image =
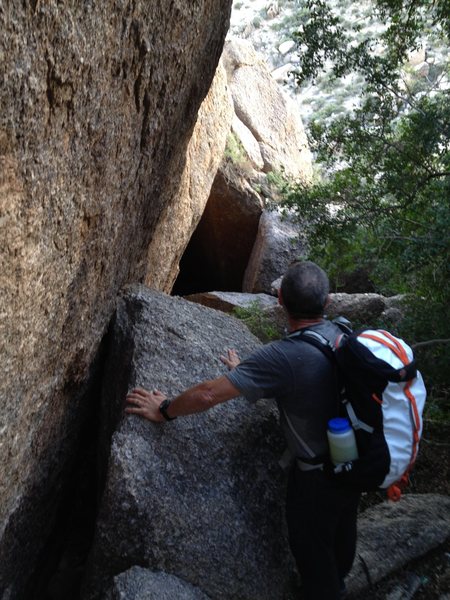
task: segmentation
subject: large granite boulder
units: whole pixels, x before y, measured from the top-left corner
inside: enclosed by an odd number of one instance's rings
[[[242,291],[249,293],[263,293],[270,294],[273,281],[284,274],[291,263],[304,257],[306,249],[306,241],[300,238],[298,228],[287,216],[283,216],[277,211],[271,211],[265,210],[260,218],[258,231],[244,275]]]
[[[103,388],[104,420],[114,430],[105,487],[95,542],[89,564],[85,598],[95,598],[108,587],[114,576],[137,564],[153,571],[166,571],[198,587],[214,600],[281,600],[289,581],[291,565],[284,525],[284,479],[277,461],[283,449],[275,408],[270,401],[261,401],[254,405],[240,398],[218,406],[208,412],[154,425],[135,416],[123,416],[122,409],[127,389],[135,385],[159,389],[172,396],[201,381],[224,374],[224,367],[217,357],[229,347],[237,347],[244,356],[260,344],[237,319],[179,298],[148,290],[142,286],[131,288],[120,298],[111,337]],[[108,448],[108,438],[105,434],[104,443]]]
[[[252,260],[248,275],[246,271],[257,236],[260,217],[267,203],[276,204],[279,200],[279,188],[267,177],[268,172],[284,173],[304,183],[311,181],[312,161],[300,115],[293,102],[284,94],[280,85],[273,79],[265,62],[247,41],[235,39],[227,42],[222,57],[227,73],[227,81],[233,102],[234,112],[223,158],[212,186],[210,195],[200,222],[191,239],[180,264],[180,275],[173,289],[175,293],[183,295],[213,290],[242,291],[245,276],[245,291],[264,291],[259,287],[261,260],[265,260],[264,268],[278,261],[285,248],[275,251],[274,257],[261,259],[261,250]],[[277,269],[272,269],[265,279],[275,278],[284,268],[279,264]],[[299,236],[291,225],[288,233],[291,238]],[[278,228],[288,227],[285,223]]]
[[[179,189],[188,144],[199,106],[206,95],[220,57],[229,20],[231,0],[124,1],[80,2],[61,0],[57,2],[14,2],[0,5],[0,56],[3,74],[0,89],[0,165],[1,241],[0,258],[2,374],[0,386],[0,442],[2,461],[0,480],[0,595],[19,600],[54,521],[57,503],[56,492],[64,487],[63,471],[70,457],[75,457],[75,445],[83,413],[90,405],[82,400],[89,377],[89,369],[112,313],[118,289],[127,281],[153,278],[147,267],[147,248],[163,209]],[[153,276],[160,266],[152,265]]]
[[[242,308],[245,309],[257,308],[259,310],[272,308],[278,304],[277,299],[270,295],[266,294],[255,294],[236,292],[230,292],[213,291],[187,295],[184,299],[194,302],[228,313],[232,313],[236,309]]]
[[[358,527],[358,541],[355,561],[347,582],[348,589],[356,597],[370,586],[441,545],[450,538],[450,497],[437,494],[405,494],[398,503],[384,502],[364,512],[359,520]]]
[[[227,86],[225,70],[220,62],[210,90],[200,108],[195,127],[188,147],[185,166],[179,190],[167,204],[154,232],[148,251],[147,283],[157,289],[167,292],[171,291],[179,272],[179,262],[204,211],[224,150],[231,123],[233,113],[231,100]]]
[[[272,76],[268,67],[261,55],[256,52],[249,40],[231,39],[225,43],[224,59],[236,115],[240,121],[258,144],[264,172],[283,171],[289,176],[307,183],[312,179],[312,161],[308,143],[298,108],[293,100],[289,98]],[[241,140],[249,155],[253,157],[255,144],[246,133]],[[235,123],[234,130],[239,136],[240,126]]]
[[[390,298],[375,293],[359,294],[330,293],[330,302],[325,311],[327,318],[332,319],[341,316],[347,318],[355,328],[376,326],[380,321],[386,326],[396,325],[403,318],[405,309],[398,308],[402,305],[395,296],[392,303]],[[286,332],[287,321],[285,311],[277,302],[271,307],[263,308],[264,317],[274,324],[281,336]]]

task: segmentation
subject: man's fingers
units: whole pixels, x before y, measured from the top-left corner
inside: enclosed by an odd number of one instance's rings
[[[138,396],[130,395],[128,395],[126,399],[127,402],[130,403],[140,406],[143,405],[144,401],[144,399]]]
[[[151,395],[157,396],[161,396],[164,395],[162,392],[156,389],[150,390],[151,391],[141,388],[133,388],[129,393],[129,394],[133,394],[140,397],[147,398]]]
[[[159,411],[159,407],[161,403],[166,397],[163,393],[158,390],[149,391],[139,387],[137,387],[129,391],[126,397],[125,413],[137,415],[154,422],[161,422],[164,418]]]
[[[135,414],[140,415],[144,413],[145,411],[146,410],[140,407],[127,406],[125,409],[125,412],[131,414]]]
[[[142,388],[133,388],[130,393],[135,395],[138,396],[144,397],[144,398],[148,396],[150,392]]]

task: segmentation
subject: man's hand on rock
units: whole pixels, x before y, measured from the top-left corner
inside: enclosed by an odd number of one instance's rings
[[[141,388],[135,388],[128,393],[126,399],[127,404],[125,410],[126,413],[135,414],[153,422],[161,422],[165,420],[159,409],[160,404],[166,399],[166,396],[161,392],[157,390],[148,391]]]
[[[240,363],[240,359],[235,349],[229,349],[226,356],[220,356],[220,360],[227,366],[230,371]]]

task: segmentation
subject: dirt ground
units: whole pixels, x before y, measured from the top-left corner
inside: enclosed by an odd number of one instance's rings
[[[450,538],[442,546],[410,564],[401,571],[387,578],[373,587],[369,592],[364,593],[364,600],[423,600],[450,600]],[[430,421],[425,421],[423,436],[421,443],[419,454],[407,493],[437,493],[450,495],[450,424],[444,424]],[[375,495],[365,500],[368,504],[378,501]]]

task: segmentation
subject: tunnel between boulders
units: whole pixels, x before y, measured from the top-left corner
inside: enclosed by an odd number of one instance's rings
[[[180,261],[180,270],[172,291],[174,295],[185,295],[208,291],[242,291],[243,278],[257,234],[259,221],[263,208],[261,200],[248,183],[235,177],[229,177],[220,170],[215,178],[208,201],[201,219]]]

